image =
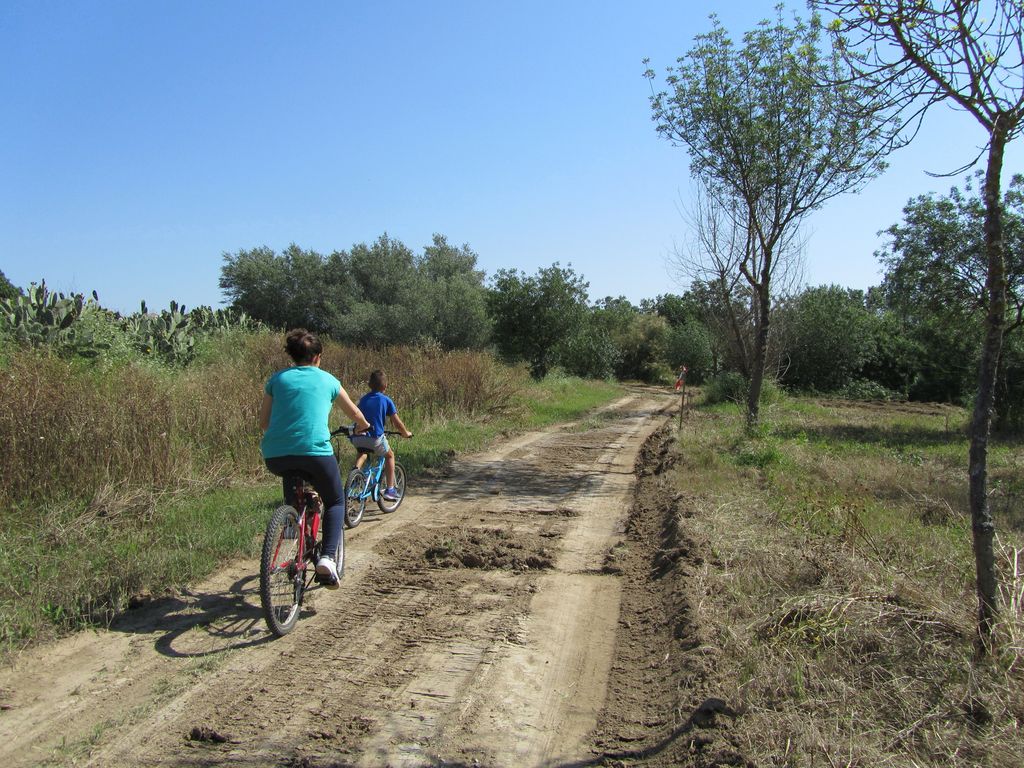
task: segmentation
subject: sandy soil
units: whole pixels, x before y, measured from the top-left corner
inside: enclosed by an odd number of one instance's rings
[[[106,631],[87,632],[24,654],[0,673],[0,765],[13,767],[43,764],[103,766],[571,766],[677,762],[681,750],[718,754],[715,764],[733,764],[726,739],[705,735],[697,746],[690,730],[720,713],[715,700],[703,697],[687,652],[700,647],[699,631],[687,624],[687,596],[659,587],[659,569],[672,568],[681,555],[661,552],[662,502],[637,495],[637,474],[655,476],[676,400],[670,393],[638,390],[582,422],[518,436],[482,454],[459,458],[447,472],[415,480],[402,507],[391,516],[369,511],[361,526],[348,533],[344,585],[336,592],[313,590],[297,629],[282,640],[271,638],[259,610],[257,562],[239,561],[190,591],[134,610]],[[679,712],[679,684],[694,680],[690,711]],[[687,557],[699,562],[698,546]]]

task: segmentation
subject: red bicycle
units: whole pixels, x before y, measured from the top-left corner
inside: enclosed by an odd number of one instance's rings
[[[319,495],[306,481],[297,479],[295,489],[295,506],[286,504],[277,508],[267,525],[261,557],[260,582],[261,602],[268,627],[275,636],[282,637],[293,629],[299,617],[305,591],[320,581],[315,572],[315,565],[322,553],[321,525],[323,514],[323,503]],[[340,577],[344,564],[344,529],[334,558]]]

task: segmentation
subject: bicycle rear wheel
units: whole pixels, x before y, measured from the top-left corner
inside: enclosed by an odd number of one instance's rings
[[[261,602],[267,624],[272,633],[280,638],[293,629],[298,619],[305,585],[306,561],[299,561],[301,530],[297,511],[291,506],[283,505],[274,512],[267,526],[261,557],[260,582]]]
[[[388,501],[383,498],[383,489],[377,499],[377,504],[381,511],[387,513],[394,512],[401,504],[404,498],[406,489],[406,478],[405,471],[401,464],[396,459],[395,466],[395,488],[397,492],[397,501]]]
[[[366,499],[365,495],[367,478],[363,472],[357,469],[352,469],[347,477],[344,490],[345,504],[345,527],[354,528],[359,524],[365,511]]]

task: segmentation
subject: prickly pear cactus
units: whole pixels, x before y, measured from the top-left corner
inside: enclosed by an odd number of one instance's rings
[[[179,306],[175,301],[171,301],[169,309],[163,310],[158,314],[149,312],[143,300],[139,313],[123,320],[123,327],[135,340],[136,347],[145,354],[154,355],[174,364],[186,364],[194,357],[196,340],[191,321],[183,306]]]
[[[44,281],[39,284],[32,283],[24,294],[6,299],[0,299],[0,328],[8,332],[20,343],[33,346],[52,345],[65,345],[73,339],[72,325],[81,317],[86,301],[82,294],[67,295],[50,291]]]

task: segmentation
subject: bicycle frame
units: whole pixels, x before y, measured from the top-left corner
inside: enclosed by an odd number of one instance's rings
[[[376,501],[380,492],[380,483],[383,475],[385,464],[385,456],[368,456],[366,462],[361,470],[362,474],[367,478],[365,489],[357,498],[361,499],[371,499]]]
[[[273,561],[275,567],[291,569],[295,568],[296,575],[302,569],[305,562],[312,559],[312,554],[315,550],[318,535],[321,523],[322,511],[322,505],[315,504],[316,492],[301,478],[296,481],[295,490],[295,508],[298,515],[298,524],[300,533],[296,555],[294,562],[278,562],[277,558],[279,549],[275,551]],[[304,591],[310,587],[316,574],[305,577]],[[279,541],[278,548],[282,545]]]
[[[363,451],[367,457],[366,462],[359,471],[368,479],[364,491],[358,496],[352,497],[359,500],[370,499],[377,501],[380,494],[380,485],[383,478],[385,466],[385,456],[374,454],[368,451]],[[349,437],[353,434],[349,427],[343,426],[331,432],[331,438]],[[401,434],[387,429],[384,434],[388,436]],[[336,445],[335,451],[336,458],[340,455],[340,450]]]

